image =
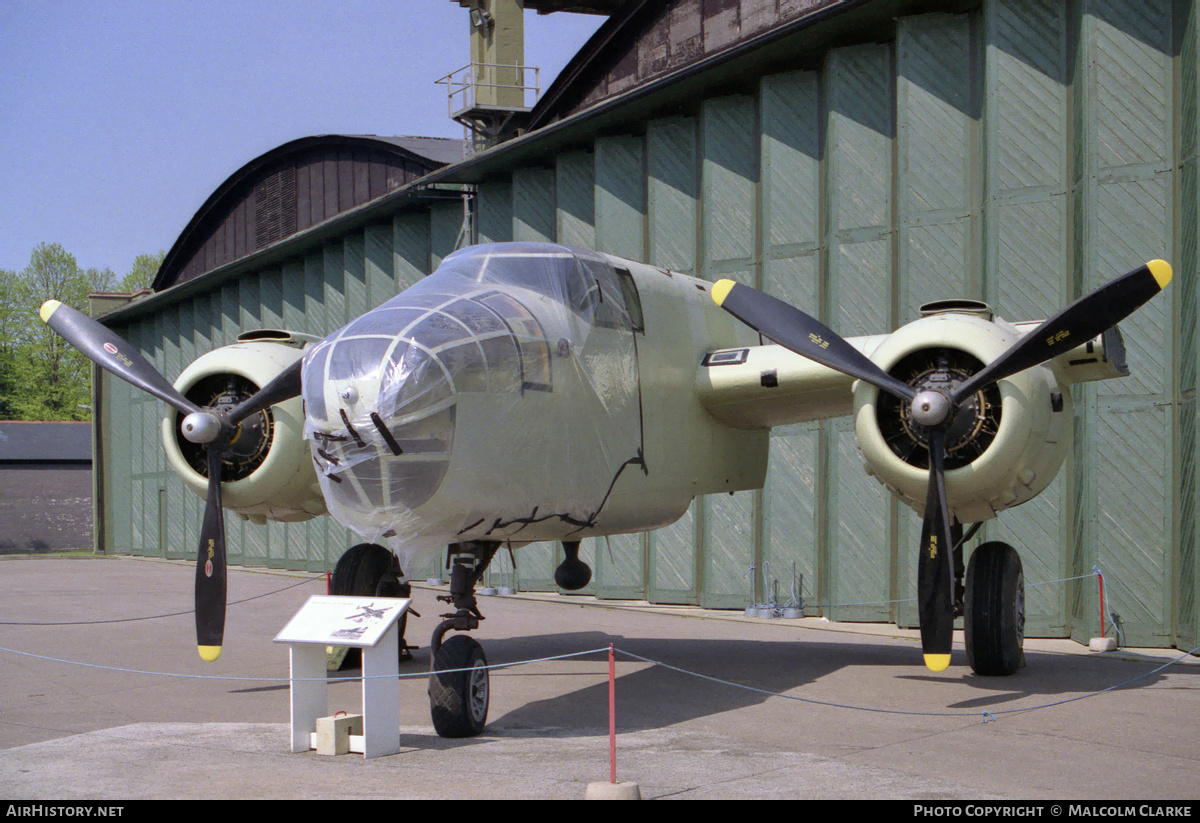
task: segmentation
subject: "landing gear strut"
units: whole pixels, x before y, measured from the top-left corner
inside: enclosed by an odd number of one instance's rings
[[[481,733],[487,721],[489,681],[486,658],[480,645],[473,639],[464,635],[457,635],[443,642],[443,638],[448,631],[467,631],[475,629],[484,618],[478,608],[474,590],[500,544],[494,542],[474,541],[451,545],[447,561],[450,568],[450,595],[437,597],[454,607],[455,611],[441,615],[443,620],[434,630],[431,642],[431,668],[429,692],[433,725],[439,736],[450,738],[472,737]]]

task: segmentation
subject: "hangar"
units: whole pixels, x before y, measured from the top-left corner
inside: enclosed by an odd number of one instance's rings
[[[277,328],[325,335],[428,273],[452,250],[472,242],[535,240],[582,246],[710,279],[730,278],[764,289],[813,314],[843,335],[878,334],[915,318],[920,303],[950,296],[985,300],[1010,320],[1038,320],[1116,274],[1159,256],[1176,266],[1176,287],[1123,323],[1131,377],[1077,388],[1074,452],[1050,488],[1036,500],[986,525],[977,540],[1004,539],[1021,548],[1027,583],[1027,635],[1087,639],[1097,630],[1096,566],[1105,570],[1125,645],[1196,646],[1196,355],[1198,30],[1196,0],[707,0],[580,2],[526,1],[531,10],[604,13],[608,19],[534,105],[513,102],[459,112],[474,128],[468,156],[448,163],[447,146],[371,137],[324,136],[288,143],[245,166],[209,198],[172,248],[149,297],[102,318],[168,376],[249,328]],[[801,576],[807,613],[838,620],[917,624],[914,594],[920,520],[864,474],[848,418],[774,430],[766,488],[697,499],[682,520],[656,532],[589,542],[595,596],[738,609]],[[97,544],[106,553],[193,557],[203,503],[168,469],[158,442],[162,404],[106,376],[97,383]],[[355,539],[329,518],[260,525],[228,518],[229,562],[323,570]],[[557,544],[522,548],[515,571],[499,563],[489,575],[513,575],[523,590],[552,590]],[[458,0],[500,19],[516,0]]]

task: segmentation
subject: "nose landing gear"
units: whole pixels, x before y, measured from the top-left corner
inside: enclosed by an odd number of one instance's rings
[[[437,599],[454,607],[455,611],[441,615],[443,620],[434,630],[431,642],[431,671],[429,683],[429,693],[433,725],[439,736],[449,738],[471,737],[481,733],[486,723],[489,698],[489,681],[486,657],[479,643],[469,636],[456,635],[443,642],[443,638],[448,631],[467,631],[476,629],[484,618],[478,608],[474,589],[500,545],[496,542],[475,541],[451,545],[447,562],[450,567],[450,593]]]

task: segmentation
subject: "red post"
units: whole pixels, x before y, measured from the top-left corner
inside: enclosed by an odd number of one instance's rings
[[[615,660],[613,644],[610,643],[608,660],[609,664],[609,732],[610,754],[610,783],[617,783],[616,774],[615,715]]]
[[[1100,628],[1100,637],[1105,639],[1106,633],[1105,606],[1104,599],[1105,595],[1104,590],[1104,581],[1102,572],[1097,568],[1098,583],[1099,589],[1099,606]]]

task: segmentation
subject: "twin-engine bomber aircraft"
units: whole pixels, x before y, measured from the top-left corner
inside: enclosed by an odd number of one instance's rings
[[[919,557],[919,615],[925,663],[936,672],[949,666],[954,616],[964,614],[968,660],[978,674],[1009,675],[1023,664],[1024,581],[1017,551],[1002,542],[986,543],[972,552],[963,583],[964,524],[977,524],[1035,497],[1051,482],[1065,459],[1072,431],[1072,384],[1127,374],[1117,323],[1159,292],[1172,278],[1169,264],[1156,259],[1092,292],[1043,323],[1009,324],[980,302],[951,299],[925,305],[921,318],[888,335],[843,339],[812,317],[759,291],[725,280],[715,283],[590,251],[538,242],[467,247],[447,257],[432,275],[323,339],[277,330],[252,331],[194,361],[172,386],[132,347],[97,322],[53,300],[40,310],[46,323],[100,366],[165,401],[179,413],[163,421],[163,441],[171,467],[207,500],[196,571],[196,622],[200,655],[214,661],[221,651],[226,593],[224,507],[256,522],[301,520],[327,513],[368,541],[345,552],[334,571],[334,594],[396,595],[406,588],[402,568],[414,569],[449,547],[451,611],[433,631],[430,691],[434,726],[443,737],[475,736],[487,720],[488,675],[480,644],[464,634],[482,620],[473,589],[499,547],[561,540],[567,556],[555,573],[559,586],[577,591],[592,575],[577,553],[581,539],[660,528],[680,518],[696,496],[762,487],[771,426],[854,413],[857,443],[870,473],[924,518]]]

